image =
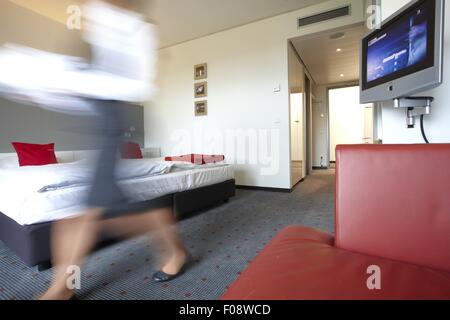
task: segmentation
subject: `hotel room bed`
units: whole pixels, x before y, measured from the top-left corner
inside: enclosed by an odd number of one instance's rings
[[[0,203],[0,239],[22,259],[29,266],[37,265],[41,269],[48,267],[50,258],[50,229],[52,221],[58,220],[75,216],[83,209],[80,204],[87,191],[87,185],[75,185],[52,189],[42,192],[36,192],[36,188],[21,188],[19,183],[8,184],[4,179],[0,184],[0,189],[2,196]],[[119,182],[123,190],[132,201],[141,202],[147,202],[150,206],[155,199],[166,196],[171,198],[174,211],[178,219],[183,218],[186,214],[203,209],[227,200],[235,195],[234,171],[232,166],[224,164],[214,164],[202,166],[195,165],[175,166],[167,173],[134,177]],[[110,240],[111,236],[102,235],[102,240]],[[149,159],[135,161],[149,161]]]

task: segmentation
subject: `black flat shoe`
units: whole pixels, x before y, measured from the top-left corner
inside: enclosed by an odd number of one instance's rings
[[[166,273],[161,270],[155,273],[152,277],[153,281],[158,282],[158,283],[171,281],[179,276],[184,272],[183,268],[181,271],[174,275],[171,275]]]
[[[155,273],[152,277],[153,281],[160,283],[163,282],[167,282],[172,280],[182,275],[185,271],[187,267],[191,262],[193,259],[189,252],[187,255],[187,259],[183,266],[177,274],[173,275],[168,274],[161,270]]]

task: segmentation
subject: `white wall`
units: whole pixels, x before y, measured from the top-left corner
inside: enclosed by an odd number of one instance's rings
[[[403,6],[409,3],[411,1],[409,0],[381,0],[382,10],[382,16],[383,20],[387,18],[392,14],[398,10]]]
[[[161,146],[163,154],[201,152],[225,153],[227,160],[244,162],[236,165],[237,184],[263,187],[290,188],[290,139],[289,116],[288,67],[288,51],[287,40],[295,37],[358,23],[364,19],[364,3],[360,0],[334,0],[300,10],[250,24],[161,50],[160,55],[160,75],[158,81],[160,91],[154,102],[147,106],[145,114],[146,130],[146,146]],[[193,65],[208,62],[209,113],[207,117],[193,117]],[[266,152],[264,143],[256,148],[257,159],[248,154],[237,154],[228,148],[224,141],[232,134],[237,134],[239,139],[245,139],[245,133],[238,130],[247,130],[252,140],[258,139],[257,143],[267,140],[257,135],[272,134],[270,146],[270,157],[262,157]],[[352,16],[318,24],[297,30],[296,18],[339,7],[347,3],[352,3]],[[274,87],[280,86],[280,92],[274,92]]]
[[[445,17],[447,18],[445,22],[444,74],[444,83],[438,88],[419,94],[427,96],[429,95],[436,97],[433,106],[432,115],[425,118],[425,129],[429,140],[433,143],[437,143],[450,142],[450,82],[449,78],[450,72],[450,42],[450,22],[448,18],[450,17],[450,4],[446,3]],[[383,103],[382,126],[382,138],[384,143],[423,143],[418,124],[415,129],[406,129],[406,111],[394,109],[392,103]],[[384,19],[407,3],[407,0],[382,0],[382,13]]]

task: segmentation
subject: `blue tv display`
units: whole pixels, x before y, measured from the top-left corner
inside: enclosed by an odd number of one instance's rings
[[[367,103],[395,99],[412,95],[437,86],[442,83],[443,65],[444,14],[444,0],[414,0],[383,22],[380,28],[372,31],[362,39],[361,56],[361,73],[360,77],[361,103]]]
[[[380,78],[382,78],[404,69],[410,67],[426,62],[427,59],[428,29],[431,25],[428,23],[429,15],[428,5],[424,4],[418,8],[379,35],[368,41],[367,60],[367,82],[371,82]]]

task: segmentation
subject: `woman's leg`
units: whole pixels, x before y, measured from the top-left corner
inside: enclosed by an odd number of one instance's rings
[[[153,228],[156,228],[157,232],[157,238],[163,247],[165,254],[166,252],[164,259],[161,264],[162,266],[161,270],[168,275],[176,275],[180,272],[187,260],[187,253],[182,243],[179,238],[175,224],[175,218],[172,210],[168,208],[164,208],[162,209],[158,209],[148,214],[149,222],[153,224]]]
[[[180,240],[175,226],[176,222],[171,208],[152,209],[142,214],[127,215],[107,220],[101,222],[102,228],[112,231],[122,237],[128,237],[153,232],[157,242],[161,246],[165,253],[161,263],[162,267],[162,271],[170,275],[174,275],[178,274],[184,265],[187,259],[187,254],[185,248]]]
[[[54,223],[52,227],[51,241],[53,260],[55,267],[55,272],[52,284],[48,291],[39,299],[44,300],[68,300],[74,295],[73,290],[69,289],[67,285],[67,280],[72,274],[68,273],[69,267],[74,266],[80,267],[84,259],[92,249],[95,244],[99,230],[98,225],[98,220],[104,209],[89,209],[86,213],[79,217],[72,219],[62,220]]]
[[[94,246],[99,232],[104,229],[111,231],[121,237],[125,237],[154,232],[158,242],[163,248],[165,252],[161,270],[168,275],[177,275],[186,263],[187,253],[177,234],[173,212],[170,208],[153,209],[143,214],[128,215],[106,220],[100,221],[104,209],[92,209],[82,216],[77,218],[59,221],[54,224],[52,230],[52,249],[55,266],[55,272],[54,279],[50,288],[40,299],[45,300],[67,300],[73,296],[73,291],[67,287],[67,280],[72,275],[67,273],[69,267],[74,266],[81,267],[84,259]]]

